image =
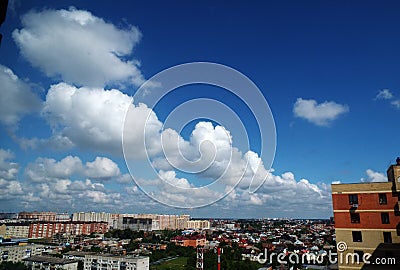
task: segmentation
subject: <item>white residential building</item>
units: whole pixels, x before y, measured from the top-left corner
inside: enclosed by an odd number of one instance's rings
[[[84,270],[118,270],[122,269],[129,270],[149,270],[149,257],[140,256],[136,257],[124,256],[117,256],[102,254],[104,255],[86,255],[84,261]]]

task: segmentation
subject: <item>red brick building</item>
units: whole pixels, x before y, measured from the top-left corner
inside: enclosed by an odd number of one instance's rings
[[[387,172],[388,182],[363,183],[351,184],[332,184],[332,198],[336,232],[336,238],[338,245],[339,257],[339,269],[400,269],[400,260],[397,258],[400,254],[400,213],[399,209],[400,187],[400,159],[398,159],[397,164],[390,166]],[[381,259],[394,258],[398,260],[395,265],[379,265],[373,264],[376,258]],[[366,254],[370,254],[373,256],[369,260],[372,264],[365,264],[362,258]],[[356,254],[360,259],[359,263],[351,258],[352,254]]]
[[[31,222],[29,229],[29,238],[49,238],[58,233],[65,233],[71,235],[88,235],[92,233],[106,233],[108,230],[108,222],[81,222],[77,221],[65,222],[53,222],[39,221],[37,222]]]
[[[171,239],[171,242],[175,243],[175,245],[177,245],[181,246],[188,247],[188,246],[196,248],[198,246],[205,246],[207,243],[206,237],[203,235],[197,235],[193,236],[177,236]]]

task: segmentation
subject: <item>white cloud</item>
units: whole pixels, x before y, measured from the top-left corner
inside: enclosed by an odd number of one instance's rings
[[[126,26],[124,30],[84,10],[78,10],[72,7],[67,10],[63,9],[59,10],[46,9],[41,11],[30,11],[22,17],[22,29],[16,29],[13,33],[13,37],[22,54],[33,66],[38,68],[50,77],[61,77],[62,81],[88,86],[103,86],[108,83],[123,81],[129,81],[137,85],[143,83],[144,79],[138,67],[138,61],[124,59],[130,56],[135,45],[139,42],[141,35],[138,29],[133,26]]]
[[[388,89],[382,89],[384,90],[380,90],[376,96],[375,99],[381,99],[388,100],[393,98],[393,93]]]
[[[12,70],[0,64],[0,82],[1,88],[0,111],[0,121],[4,124],[10,126],[14,126],[18,123],[22,116],[32,112],[36,112],[40,110],[41,104],[41,100],[32,92],[29,84],[25,82],[20,79],[14,74]]]
[[[59,161],[52,159],[39,157],[32,163],[28,164],[25,170],[25,174],[31,182],[47,182],[71,178],[73,176],[84,177],[88,177],[92,179],[102,180],[106,180],[111,178],[120,176],[120,171],[117,164],[113,161],[104,157],[96,157],[93,162],[88,162],[84,165],[79,157],[68,156]]]
[[[95,161],[86,163],[86,168],[85,172],[86,176],[90,178],[101,179],[105,179],[118,176],[120,175],[120,171],[117,164],[113,161],[107,158],[103,157],[96,157]]]
[[[10,160],[14,158],[14,154],[8,150],[0,149],[0,179],[11,180],[15,180],[17,176],[19,167],[17,163],[10,161]]]
[[[330,123],[341,115],[349,111],[349,107],[346,105],[339,104],[333,101],[326,101],[322,103],[318,104],[316,100],[311,99],[307,100],[306,99],[298,98],[294,105],[293,110],[295,117],[303,118],[319,126],[326,126],[330,124]]]
[[[382,173],[377,172],[370,169],[367,169],[366,171],[367,177],[366,179],[362,178],[361,177],[361,182],[387,182],[388,180],[386,175]]]
[[[131,154],[136,157],[146,157],[146,150],[152,152],[151,146],[145,150],[143,145],[144,139],[145,122],[148,120],[146,127],[147,136],[159,144],[159,137],[162,124],[157,118],[156,114],[144,104],[140,104],[137,106],[132,105],[132,98],[115,89],[110,90],[106,90],[98,88],[79,88],[63,83],[52,85],[48,92],[42,113],[53,128],[53,135],[58,136],[65,137],[75,145],[79,147],[93,149],[97,151],[111,153],[117,155],[122,155],[122,138],[125,116],[129,107],[126,122],[125,137],[130,149],[135,149]],[[161,150],[158,144],[153,151],[157,152]]]
[[[8,150],[0,149],[0,201],[12,200],[17,198],[23,194],[23,188],[21,184],[17,179],[19,166],[17,163],[10,161],[14,158],[14,154]]]
[[[400,100],[395,100],[390,103],[398,109],[400,109]]]

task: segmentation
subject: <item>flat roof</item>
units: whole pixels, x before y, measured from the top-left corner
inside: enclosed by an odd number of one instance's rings
[[[351,192],[355,193],[360,192],[391,192],[392,190],[393,183],[388,181],[386,182],[376,182],[354,183],[344,184],[346,183],[340,184],[333,184],[331,185],[333,194],[343,193],[347,193]]]
[[[143,259],[150,258],[147,256],[125,256],[121,255],[107,254],[98,254],[94,255],[87,255],[84,257],[102,257],[113,258],[130,259]]]
[[[77,262],[77,260],[67,259],[49,256],[42,256],[36,255],[38,256],[33,256],[23,259],[23,261],[40,262],[44,263],[46,262],[52,264],[59,264],[63,265]]]

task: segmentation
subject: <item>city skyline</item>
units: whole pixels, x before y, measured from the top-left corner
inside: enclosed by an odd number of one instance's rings
[[[372,1],[354,2],[286,1],[248,4],[242,1],[234,1],[228,4],[208,2],[183,3],[178,1],[158,2],[134,1],[130,3],[88,3],[84,1],[29,1],[10,1],[7,17],[0,29],[3,36],[0,52],[0,81],[2,97],[0,101],[0,212],[34,211],[142,213],[189,214],[194,217],[249,218],[275,217],[298,218],[328,218],[332,216],[331,183],[387,182],[386,169],[398,155],[395,136],[399,130],[395,124],[400,107],[398,70],[400,38],[397,34],[400,19],[396,13],[400,3],[388,1],[383,4]],[[122,125],[125,115],[124,109],[141,84],[159,72],[177,65],[192,62],[213,62],[230,67],[243,73],[260,89],[271,110],[276,128],[276,152],[272,168],[261,153],[263,143],[254,119],[249,110],[233,96],[213,86],[193,85],[179,88],[154,107],[136,104],[133,124],[141,135],[141,117],[150,112],[155,129],[148,132],[151,140],[157,141],[162,133],[180,139],[191,162],[197,160],[202,141],[209,140],[217,146],[216,160],[222,164],[229,159],[228,174],[222,180],[222,187],[201,192],[182,193],[162,183],[160,179],[183,188],[196,188],[220,178],[221,172],[217,166],[198,173],[186,173],[167,164],[176,161],[160,157],[156,146],[143,149],[152,153],[151,164],[159,176],[157,180],[140,170],[146,158],[136,140],[132,143],[138,150],[134,155],[135,170],[129,172],[122,151]],[[196,119],[180,129],[167,124],[171,113],[189,99],[211,98],[232,107],[248,130],[248,138],[241,137],[239,127],[218,126],[218,119]],[[271,173],[258,191],[251,194],[248,189],[252,179],[244,162],[254,163],[263,161],[262,171]],[[166,196],[172,205],[201,203],[205,205],[222,196],[216,203],[198,208],[180,209],[161,204],[143,193],[140,188],[158,186],[150,191]],[[237,171],[243,175],[244,181],[236,186],[229,181]],[[149,94],[157,92],[157,86],[149,86]],[[174,147],[172,156],[178,153]]]

